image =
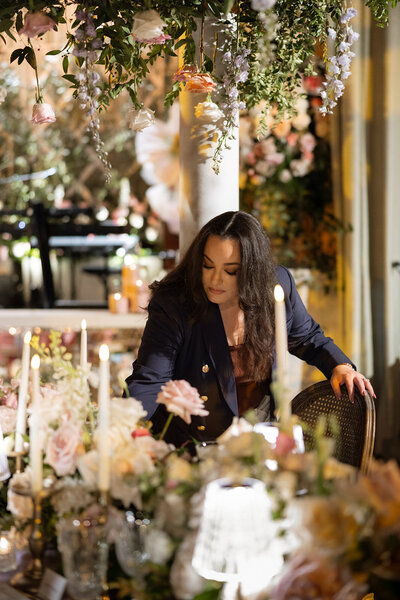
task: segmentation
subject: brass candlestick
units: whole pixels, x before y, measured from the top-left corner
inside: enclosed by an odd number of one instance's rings
[[[8,454],[9,457],[15,458],[15,473],[20,473],[24,471],[23,457],[27,454],[26,453],[25,451],[16,452],[18,451],[13,451]]]
[[[31,496],[33,501],[33,507],[32,530],[28,541],[31,556],[29,562],[24,571],[16,574],[9,583],[14,587],[21,590],[25,593],[34,597],[40,586],[44,571],[43,558],[46,544],[43,533],[42,508],[43,499],[49,495],[49,490],[42,489],[38,494],[33,494],[31,490],[26,490],[14,487],[13,491],[18,494],[25,496]]]

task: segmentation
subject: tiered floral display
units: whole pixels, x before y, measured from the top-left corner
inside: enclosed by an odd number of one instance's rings
[[[141,404],[132,398],[112,398],[108,435],[111,465],[110,500],[108,510],[109,543],[117,552],[110,554],[108,585],[117,598],[197,600],[221,598],[222,584],[205,580],[196,573],[191,563],[207,483],[223,476],[239,483],[249,476],[263,481],[271,501],[270,528],[268,533],[271,539],[262,580],[255,596],[259,600],[307,600],[314,597],[335,600],[360,600],[372,592],[378,600],[398,598],[400,555],[400,470],[395,462],[373,463],[369,475],[357,474],[352,467],[337,463],[331,456],[334,441],[319,434],[316,453],[293,453],[294,442],[286,433],[280,433],[275,447],[254,430],[250,420],[236,419],[215,445],[198,446],[196,456],[156,439],[143,421],[144,413]],[[44,515],[44,524],[48,538],[56,535],[66,517],[86,515],[88,519],[99,512],[97,488],[98,458],[97,407],[89,390],[96,380],[95,369],[75,367],[60,342],[60,334],[52,333],[51,348],[40,346],[34,337],[32,344],[42,356],[41,406],[40,413],[44,469],[44,484],[49,492]],[[21,533],[21,543],[29,535],[32,510],[31,499],[14,492],[30,486],[31,469],[28,459],[24,471],[2,483],[2,529],[15,525]],[[190,419],[192,414],[202,414],[205,408],[197,392],[185,382],[170,382],[159,393],[158,401],[166,404],[172,418]],[[0,419],[3,430],[9,432],[2,450],[12,449],[14,426],[10,411],[15,411],[16,383],[8,385],[2,382]],[[14,459],[9,457],[10,471],[14,470]]]

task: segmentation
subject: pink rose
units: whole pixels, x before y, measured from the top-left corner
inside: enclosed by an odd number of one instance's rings
[[[28,12],[25,18],[24,24],[22,28],[17,32],[20,34],[25,34],[29,38],[37,36],[46,32],[56,27],[56,23],[51,17],[46,14],[42,12]]]
[[[80,427],[67,421],[60,426],[50,438],[47,445],[45,461],[53,468],[58,476],[63,476],[74,473],[77,463],[82,448]]]
[[[11,433],[15,431],[16,423],[17,410],[4,405],[0,407],[0,425],[3,433],[6,434]]]
[[[304,154],[305,153],[311,153],[314,149],[316,145],[316,140],[314,136],[310,133],[304,133],[300,138],[299,143],[300,147]]]
[[[165,405],[168,411],[182,418],[187,424],[191,424],[191,416],[195,415],[203,417],[209,415],[208,411],[204,409],[204,403],[201,399],[197,390],[184,380],[171,381],[161,387],[161,391],[157,397],[157,402]]]
[[[275,452],[276,456],[284,456],[290,453],[296,446],[295,441],[293,437],[283,432],[279,432],[276,441]]]
[[[36,103],[33,107],[31,122],[35,124],[42,124],[55,122],[56,118],[53,109],[50,104],[41,102],[43,103]]]

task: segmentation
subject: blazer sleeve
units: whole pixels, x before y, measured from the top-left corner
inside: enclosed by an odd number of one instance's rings
[[[342,363],[350,363],[355,368],[352,362],[333,341],[331,338],[326,336],[318,323],[316,323],[306,309],[297,291],[293,277],[289,271],[284,267],[281,266],[277,268],[277,279],[284,289],[285,295],[286,317],[288,332],[288,348],[290,353],[316,367],[329,379],[335,366]]]
[[[147,412],[147,419],[151,418],[158,406],[156,399],[162,385],[174,377],[174,369],[177,356],[183,342],[184,330],[182,311],[175,299],[169,297],[165,294],[157,294],[150,302],[148,309],[148,319],[143,334],[137,358],[133,364],[133,372],[126,380],[130,395],[140,401]]]

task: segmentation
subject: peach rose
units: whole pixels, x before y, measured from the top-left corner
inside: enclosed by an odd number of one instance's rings
[[[31,122],[35,124],[42,124],[51,123],[57,121],[55,116],[54,111],[51,105],[47,103],[39,102],[34,105],[33,108]]]
[[[190,77],[190,78],[186,83],[186,90],[193,93],[209,93],[213,91],[216,87],[216,83],[213,79],[210,74],[206,73],[197,73]]]
[[[197,390],[184,380],[171,381],[161,387],[161,391],[157,397],[157,402],[165,405],[168,411],[182,418],[187,424],[191,424],[191,415],[206,416],[210,413],[204,409],[204,403],[201,399]]]
[[[173,76],[173,81],[185,82],[189,81],[192,76],[198,73],[197,67],[195,65],[191,65],[187,64],[189,65],[185,65],[179,69],[178,70]]]
[[[39,11],[40,12],[28,12],[25,18],[23,27],[17,32],[20,34],[25,34],[29,38],[37,36],[46,32],[56,27],[56,22],[49,16],[43,12]]]
[[[81,436],[81,428],[71,422],[66,422],[61,425],[49,439],[47,446],[45,460],[49,465],[53,467],[58,476],[63,476],[74,473],[77,466],[77,462],[82,449]]]

